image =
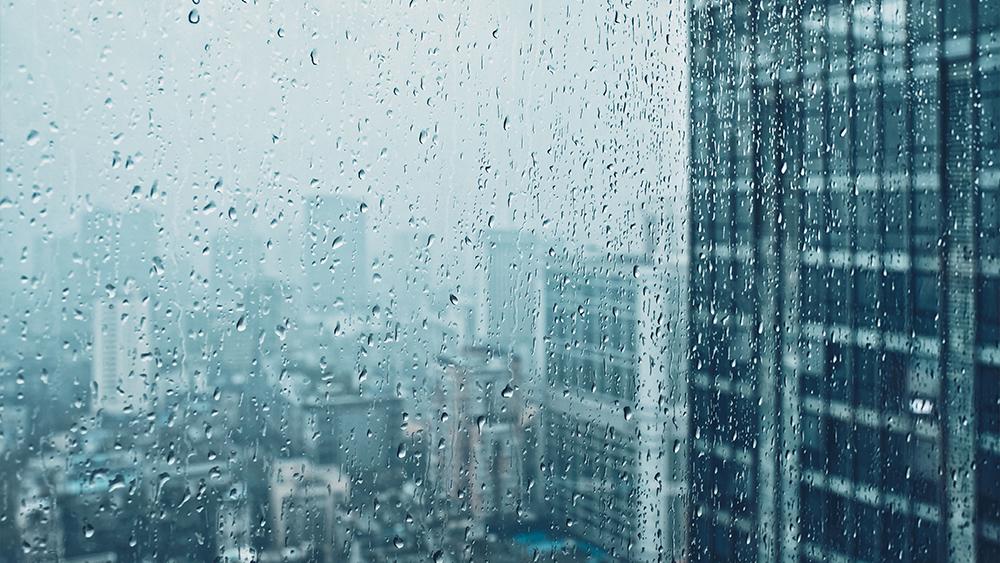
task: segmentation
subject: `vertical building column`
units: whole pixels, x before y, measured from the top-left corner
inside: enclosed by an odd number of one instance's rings
[[[783,454],[781,401],[782,395],[782,351],[781,347],[783,324],[781,306],[782,287],[785,281],[782,262],[783,196],[780,173],[784,148],[780,124],[782,120],[780,88],[770,83],[758,87],[756,102],[755,131],[759,165],[754,173],[754,204],[756,209],[755,284],[758,288],[757,348],[760,359],[758,383],[760,405],[758,426],[760,433],[757,444],[758,460],[758,561],[774,561],[780,558],[785,508],[781,504]],[[759,73],[770,72],[760,68]]]
[[[783,128],[782,135],[784,151],[782,161],[778,166],[780,183],[784,194],[780,207],[783,223],[789,227],[780,230],[781,244],[786,251],[781,253],[782,283],[780,302],[783,333],[779,335],[778,361],[782,371],[780,407],[782,458],[781,478],[784,484],[779,508],[784,516],[781,522],[781,562],[798,563],[799,549],[802,542],[799,513],[800,507],[799,495],[801,475],[800,458],[802,429],[800,417],[801,402],[798,353],[800,334],[799,272],[803,230],[800,221],[801,205],[800,186],[794,185],[802,165],[797,139],[791,140],[798,132]],[[780,110],[785,124],[801,122],[799,109],[792,96],[784,96]],[[800,89],[800,84],[793,83],[792,88]],[[793,142],[796,147],[796,151],[789,151]]]
[[[975,515],[973,466],[975,450],[973,407],[975,300],[975,259],[974,214],[975,148],[972,112],[971,66],[968,61],[943,63],[941,103],[945,114],[941,130],[941,145],[943,153],[942,180],[944,246],[942,253],[942,320],[944,388],[942,392],[941,421],[943,428],[944,500],[947,561],[958,562],[975,561]]]

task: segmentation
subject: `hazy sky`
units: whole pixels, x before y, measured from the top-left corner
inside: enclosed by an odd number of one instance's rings
[[[0,228],[17,243],[2,248],[3,268],[16,271],[23,248],[46,231],[70,233],[80,212],[94,206],[154,208],[165,214],[166,251],[194,257],[200,242],[238,223],[274,240],[275,264],[301,247],[302,201],[313,194],[337,191],[361,198],[368,204],[374,254],[400,230],[438,232],[444,253],[489,224],[602,245],[631,244],[640,233],[629,226],[640,206],[670,215],[682,204],[683,158],[686,153],[686,37],[682,2],[357,2],[202,2],[10,2],[0,11],[0,144],[3,167]]]

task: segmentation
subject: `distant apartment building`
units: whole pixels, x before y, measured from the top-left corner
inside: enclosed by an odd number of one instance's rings
[[[147,298],[132,289],[109,289],[94,308],[92,325],[93,347],[92,373],[95,392],[92,404],[93,409],[112,416],[133,416],[142,414],[154,401],[155,386],[152,335],[150,329],[150,311]]]
[[[470,532],[476,537],[483,537],[491,526],[494,533],[500,525],[515,525],[529,514],[532,476],[536,437],[531,418],[532,409],[525,399],[520,361],[516,356],[488,347],[464,348],[453,356],[441,356],[437,371],[430,377],[435,383],[430,403],[435,409],[429,424],[429,483],[441,500],[445,513],[470,519]]]
[[[617,561],[681,560],[686,546],[685,498],[686,448],[686,366],[683,286],[685,278],[682,265],[650,260],[644,256],[587,255],[557,257],[546,266],[543,306],[545,317],[544,354],[547,394],[543,416],[545,514],[556,529],[592,544]]]
[[[482,242],[482,277],[480,294],[482,302],[478,307],[479,325],[478,333],[484,342],[501,342],[522,358],[527,369],[533,368],[532,358],[535,350],[536,327],[539,323],[539,309],[542,285],[540,281],[542,258],[541,250],[534,236],[526,232],[515,230],[490,230],[485,232]]]
[[[276,549],[292,549],[305,553],[304,560],[314,563],[333,563],[347,560],[350,548],[343,543],[347,537],[348,524],[344,507],[350,491],[350,483],[336,466],[315,464],[300,458],[275,460],[272,466],[269,482],[271,517],[273,533],[273,544]]]
[[[326,194],[308,198],[305,204],[305,220],[301,259],[304,276],[303,293],[307,308],[313,313],[328,313],[338,310],[357,312],[365,309],[369,304],[372,271],[366,240],[368,232],[367,220],[362,200],[342,195]]]

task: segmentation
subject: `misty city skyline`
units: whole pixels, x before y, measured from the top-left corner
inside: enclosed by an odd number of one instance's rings
[[[638,563],[986,562],[1000,560],[1000,66],[1000,5],[997,0],[765,3],[739,0],[462,3],[422,0],[138,3],[115,0],[83,5],[11,0],[0,11],[0,476],[0,563],[272,563],[457,562]]]

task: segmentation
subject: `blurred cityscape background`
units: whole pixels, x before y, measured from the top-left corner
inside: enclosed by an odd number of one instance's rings
[[[0,7],[0,292],[0,562],[363,562],[367,561],[1000,562],[1000,3],[995,0],[768,3],[696,1],[489,5],[422,1],[277,5],[207,1],[158,6],[113,1],[87,6],[13,2]]]

